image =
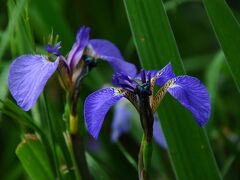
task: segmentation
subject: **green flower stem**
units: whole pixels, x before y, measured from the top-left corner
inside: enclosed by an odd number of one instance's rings
[[[149,178],[149,174],[148,172],[151,165],[152,148],[152,140],[149,141],[144,134],[143,136],[140,149],[138,158],[139,158],[138,162],[138,166],[139,178],[141,180],[147,180]]]
[[[77,93],[76,90],[74,96],[69,96],[71,97],[70,99],[68,95],[67,97],[67,101],[68,105],[67,106],[71,108],[67,108],[68,110],[70,109],[70,113],[68,113],[69,117],[69,128],[71,140],[72,147],[72,151],[74,155],[75,165],[76,165],[81,177],[81,179],[86,180],[84,179],[88,180],[92,178],[91,177],[88,166],[85,153],[84,140],[82,133],[81,134],[79,133],[78,124],[79,118],[78,120],[77,111],[77,103],[79,95],[79,91],[77,89]],[[79,123],[79,125],[81,130],[85,129],[85,127],[83,123]]]
[[[149,96],[144,94],[139,96],[140,108],[139,112],[140,114],[140,118],[142,127],[144,132],[140,148],[138,160],[138,170],[139,178],[140,180],[144,180],[148,179],[149,174],[148,172],[151,165],[152,147],[153,126],[153,123],[154,119],[152,111],[149,100]]]
[[[76,164],[80,173],[82,179],[84,180],[88,180],[92,179],[89,170],[88,165],[86,159],[84,143],[83,138],[79,135],[81,134],[71,134],[71,136],[72,146],[76,161]]]

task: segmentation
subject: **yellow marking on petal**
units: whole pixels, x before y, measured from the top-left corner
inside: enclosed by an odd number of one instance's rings
[[[160,88],[154,97],[152,103],[151,102],[152,112],[155,113],[162,100],[166,93],[168,88],[174,87],[173,86],[175,81],[174,77],[173,79],[171,79],[168,81],[167,82],[164,86]]]
[[[162,72],[161,70],[157,72],[153,78],[151,78],[150,85],[150,89],[152,92],[153,94],[154,90],[155,82],[156,80]],[[154,101],[153,103],[155,96],[154,99],[152,94],[149,98],[150,104],[154,104]]]
[[[117,92],[120,94],[124,94],[124,95],[134,106],[137,110],[138,111],[139,111],[138,102],[135,94],[129,91],[125,90],[121,88],[116,88]]]

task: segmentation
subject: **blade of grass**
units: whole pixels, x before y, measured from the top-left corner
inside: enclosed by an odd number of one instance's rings
[[[137,170],[137,164],[135,160],[133,158],[127,151],[122,144],[118,141],[117,140],[116,145],[117,145],[119,149],[125,157],[133,167]]]
[[[39,136],[40,136],[45,148],[47,153],[48,153],[48,158],[49,158],[52,170],[54,169],[53,160],[51,153],[51,149],[50,144],[45,133],[36,125],[31,117],[32,116],[30,116],[14,103],[8,99],[7,99],[4,101],[0,99],[0,103],[3,103],[4,107],[4,109],[0,109],[1,112],[6,115],[10,117],[21,125],[25,127],[29,128],[36,131]]]
[[[240,56],[239,50],[240,44],[240,26],[238,22],[234,16],[231,10],[228,6],[225,0],[203,0],[205,7],[205,8],[207,12],[220,45],[221,46],[226,57],[227,63],[231,71],[234,80],[238,88],[239,93],[240,91],[240,72],[239,74],[240,60],[239,62]]]
[[[182,107],[174,100],[167,95],[161,105],[158,112],[166,139],[168,144],[168,150],[174,168],[177,179],[220,179],[220,175],[210,146],[205,131],[200,128],[187,110]],[[159,69],[171,61],[174,69],[177,74],[183,74],[184,71],[181,59],[177,49],[176,43],[165,11],[161,0],[153,0],[149,1],[143,0],[125,0],[125,5],[134,39],[140,60],[145,69]]]
[[[1,84],[0,89],[0,99],[4,99],[3,100],[6,98],[8,91],[8,78],[9,64],[5,64],[3,68],[0,68],[0,80]],[[0,122],[1,120],[1,111],[0,113]],[[2,106],[2,104],[0,104],[0,109]]]
[[[28,0],[20,0],[18,1],[17,2],[15,8],[14,8],[12,13],[9,19],[9,22],[7,28],[2,35],[0,45],[0,62],[1,62],[3,55],[8,45],[9,41],[10,40],[12,35],[13,35],[14,29],[16,25],[20,19],[22,14],[23,14],[25,5],[26,5],[27,1]],[[10,3],[11,0],[7,1]]]
[[[223,53],[224,52],[220,51],[215,56],[212,63],[210,64],[208,69],[207,72],[206,77],[207,81],[206,83],[209,91],[211,95],[211,99],[212,105],[216,103],[215,102],[217,91],[217,83],[219,79],[220,73],[221,68],[223,64],[225,58]]]
[[[55,168],[55,177],[60,178],[61,180],[61,175],[60,171],[59,160],[57,156],[56,149],[55,137],[54,136],[53,126],[49,111],[47,100],[45,96],[45,95],[44,91],[43,93],[40,97],[40,101],[41,101],[45,116],[44,117],[47,124],[48,132],[49,138],[48,136],[50,147],[51,147],[51,151],[54,164]]]
[[[35,180],[50,179],[54,179],[54,177],[51,171],[50,165],[48,159],[47,160],[47,155],[40,141],[37,137],[38,136],[31,135],[27,134],[24,139],[18,146],[16,150],[16,154],[20,160],[23,166],[27,172],[30,177]]]

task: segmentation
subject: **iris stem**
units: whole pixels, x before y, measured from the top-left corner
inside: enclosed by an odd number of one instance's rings
[[[85,152],[85,148],[83,138],[79,135],[81,134],[71,134],[72,145],[74,154],[75,155],[76,163],[77,166],[80,173],[81,177],[83,180],[87,180],[91,179],[91,178],[87,162]]]
[[[74,154],[76,162],[76,165],[80,173],[82,179],[85,180],[85,179],[87,180],[92,179],[90,174],[86,158],[85,152],[85,148],[83,134],[85,133],[79,133],[78,124],[79,119],[78,118],[76,108],[77,106],[74,102],[74,108],[72,105],[70,116],[69,122],[70,120],[70,130],[72,145],[72,147]],[[79,123],[80,129],[80,130],[84,130],[85,128],[85,126],[83,122],[81,123]]]
[[[152,140],[148,141],[148,137],[147,139],[145,135],[144,134],[142,140],[138,157],[139,158],[138,162],[138,166],[139,178],[141,180],[147,180],[149,177],[149,169],[151,165],[152,148]]]
[[[153,126],[153,123],[154,119],[152,111],[149,100],[149,96],[144,94],[140,94],[142,95],[139,95],[139,101],[140,107],[139,109],[141,124],[144,132],[142,140],[138,157],[138,169],[139,179],[142,180],[147,180],[149,176],[149,169],[151,165],[152,147]]]

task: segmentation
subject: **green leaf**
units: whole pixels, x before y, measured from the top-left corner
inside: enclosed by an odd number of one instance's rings
[[[162,127],[168,144],[168,150],[177,178],[185,180],[188,179],[220,179],[220,175],[207,137],[204,130],[199,127],[189,112],[184,108],[175,100],[168,95],[167,94],[159,108],[158,114],[161,120]],[[165,11],[161,0],[153,0],[149,1],[143,0],[125,0],[125,5],[138,54],[142,64],[145,69],[162,69],[170,60],[177,75],[178,74],[183,74],[184,71],[181,59],[179,55],[175,40]]]
[[[2,59],[2,57],[6,49],[10,39],[11,39],[12,34],[13,36],[14,29],[19,21],[24,10],[24,8],[27,2],[27,0],[19,0],[16,5],[11,14],[7,28],[2,35],[0,45],[0,62]],[[11,1],[8,2],[11,3]]]
[[[207,80],[207,84],[206,82],[209,91],[211,95],[211,101],[212,105],[215,104],[217,91],[218,86],[218,82],[220,75],[221,69],[223,65],[224,59],[225,59],[224,55],[222,51],[219,51],[215,56],[212,63],[209,66],[207,70],[206,78]]]
[[[1,84],[0,89],[0,99],[5,99],[8,93],[8,78],[9,64],[4,64],[3,68],[0,68],[0,80]],[[0,120],[1,118],[2,113],[0,110]],[[2,104],[0,102],[0,108],[2,108]]]
[[[240,91],[240,75],[239,71],[240,63],[240,55],[239,51],[240,43],[240,26],[238,22],[235,18],[231,10],[228,6],[225,0],[203,0],[204,4],[211,22],[218,40],[221,46],[226,57],[227,62],[232,73],[232,75],[234,79],[239,91]]]
[[[51,162],[53,165],[55,169],[54,175],[58,177],[56,178],[61,178],[61,174],[59,168],[59,161],[56,150],[56,146],[57,146],[56,142],[57,142],[54,135],[53,127],[54,125],[52,120],[50,116],[49,106],[47,100],[45,96],[45,92],[43,92],[43,93],[40,97],[40,101],[42,105],[43,109],[43,116],[42,120],[45,120],[46,126],[47,124],[46,128],[47,132],[46,132],[48,140],[49,140],[50,149],[49,149],[51,152]]]
[[[24,139],[18,146],[16,150],[16,154],[20,160],[23,166],[27,172],[30,177],[34,180],[38,180],[49,179],[49,180],[54,179],[54,177],[52,173],[47,155],[40,141],[35,135],[29,134],[27,135],[26,135]]]
[[[37,127],[34,123],[34,122],[31,117],[18,106],[14,103],[8,99],[7,98],[4,102],[1,98],[0,101],[0,103],[4,105],[4,109],[1,111],[5,114],[18,122],[18,123],[33,129],[34,130],[41,135],[43,134],[42,130]]]

